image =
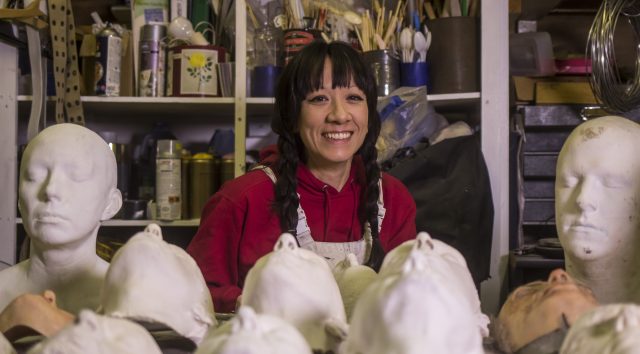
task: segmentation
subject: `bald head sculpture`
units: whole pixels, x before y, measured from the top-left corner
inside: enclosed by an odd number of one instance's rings
[[[102,283],[108,264],[97,256],[95,251],[97,232],[101,222],[114,216],[122,204],[122,197],[117,187],[117,169],[114,155],[105,141],[91,130],[75,124],[58,124],[45,129],[28,144],[22,159],[19,182],[19,204],[24,226],[32,246],[30,259],[0,272],[0,311],[17,296],[26,293],[40,293],[49,288],[56,293],[59,307],[76,315],[82,307],[94,309],[98,306]]]
[[[566,141],[560,153],[557,164],[555,190],[556,226],[565,254],[567,272],[574,278],[590,287],[601,303],[640,301],[640,247],[640,124],[622,117],[608,116],[587,121],[575,128]]]

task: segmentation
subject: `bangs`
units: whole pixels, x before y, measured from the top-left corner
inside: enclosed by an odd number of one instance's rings
[[[344,88],[349,87],[352,81],[362,90],[366,91],[363,79],[363,75],[358,74],[364,70],[357,58],[352,55],[344,48],[340,46],[325,46],[322,48],[318,47],[315,55],[306,56],[300,63],[297,74],[298,80],[294,80],[295,91],[303,100],[310,93],[319,90],[324,86],[323,77],[326,59],[331,60],[332,72],[332,79],[331,88],[334,89],[339,87]]]

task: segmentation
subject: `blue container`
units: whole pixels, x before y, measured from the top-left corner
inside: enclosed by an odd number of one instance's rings
[[[274,97],[276,87],[279,76],[282,71],[282,67],[270,65],[264,66],[256,66],[253,71],[253,75],[251,79],[251,97]]]
[[[430,78],[429,71],[429,62],[414,62],[406,63],[402,62],[400,67],[401,77],[401,86],[417,87],[420,86],[427,86],[427,92],[430,92],[431,88]]]

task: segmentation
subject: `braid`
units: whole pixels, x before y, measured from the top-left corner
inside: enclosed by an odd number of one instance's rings
[[[364,163],[366,180],[364,193],[362,195],[362,200],[360,214],[363,215],[362,219],[368,221],[370,226],[372,239],[372,245],[371,254],[369,259],[367,265],[377,271],[378,271],[382,263],[385,254],[380,242],[378,219],[378,202],[380,191],[379,187],[380,173],[380,168],[377,162],[377,151],[375,147],[375,142],[372,142],[371,139],[365,139],[364,143],[360,150],[360,154]]]
[[[278,178],[274,188],[275,193],[274,208],[280,217],[280,221],[281,231],[292,233],[296,237],[296,232],[298,217],[297,210],[299,203],[297,192],[296,194],[297,182],[296,174],[299,158],[294,139],[290,134],[284,134],[279,137],[278,142],[278,148],[280,155],[276,163],[275,168]]]

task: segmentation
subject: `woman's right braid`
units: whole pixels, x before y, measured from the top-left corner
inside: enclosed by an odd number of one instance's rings
[[[276,171],[278,178],[275,187],[275,196],[274,205],[280,217],[280,224],[282,232],[288,232],[296,236],[296,232],[298,217],[297,210],[299,203],[297,192],[297,180],[296,175],[299,159],[297,149],[294,138],[291,134],[284,134],[279,137],[278,142],[279,157],[276,164]]]

